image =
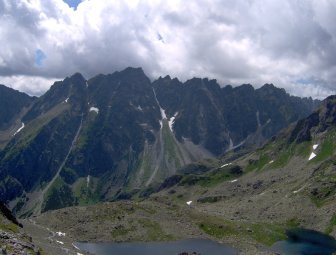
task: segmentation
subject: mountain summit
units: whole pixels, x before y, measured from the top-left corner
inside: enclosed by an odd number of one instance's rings
[[[255,90],[250,84],[237,87],[228,86],[221,88],[215,80],[194,78],[183,83],[168,76],[151,82],[141,68],[128,68],[120,72],[106,75],[98,75],[86,81],[79,73],[55,83],[44,95],[36,99],[28,99],[27,110],[14,121],[21,125],[9,127],[0,122],[0,127],[9,134],[0,153],[0,198],[8,202],[17,213],[28,215],[72,205],[93,203],[122,196],[123,193],[157,184],[174,173],[184,165],[202,159],[216,157],[241,146],[247,147],[263,143],[289,124],[309,115],[315,108],[319,101],[291,96],[284,91],[269,84]]]

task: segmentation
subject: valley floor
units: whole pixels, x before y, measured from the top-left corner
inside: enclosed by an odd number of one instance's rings
[[[273,254],[265,251],[266,246],[256,241],[250,233],[255,230],[252,225],[242,221],[241,222],[228,220],[221,216],[214,216],[206,214],[194,206],[181,205],[157,198],[151,201],[135,202],[125,202],[103,203],[95,206],[66,208],[56,211],[48,212],[39,217],[24,221],[24,228],[33,238],[36,244],[43,248],[49,254],[76,254],[80,252],[73,247],[72,243],[76,241],[105,242],[154,241],[160,241],[193,238],[197,238],[212,239],[232,247],[238,248],[241,252],[240,254]],[[56,232],[66,233],[66,237],[61,237],[57,236]],[[241,233],[237,230],[241,228]]]
[[[39,216],[25,221],[25,229],[43,249],[51,254],[74,254],[78,252],[71,244],[76,241],[105,242],[132,242],[163,241],[193,238],[212,239],[238,249],[245,255],[272,254],[268,251],[270,246],[277,241],[286,239],[285,230],[296,227],[312,229],[329,234],[336,238],[336,210],[334,182],[335,174],[334,161],[308,161],[308,154],[291,157],[286,164],[279,165],[279,161],[274,161],[270,159],[262,160],[265,151],[258,151],[229,164],[218,166],[214,171],[200,175],[194,174],[185,176],[178,184],[151,195],[149,199],[100,203],[95,205],[71,207],[47,212]],[[245,166],[246,171],[244,175],[222,179],[221,174],[225,174],[231,169],[235,169],[235,164]],[[255,169],[249,170],[249,165],[245,162],[255,162]],[[56,232],[66,233],[65,237],[54,236]],[[192,201],[189,206],[186,201]]]

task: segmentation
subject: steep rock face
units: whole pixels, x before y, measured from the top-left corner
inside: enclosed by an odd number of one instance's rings
[[[269,120],[272,122],[264,128],[263,133],[265,137],[270,137],[278,132],[282,128],[287,126],[291,123],[303,118],[307,116],[318,107],[320,101],[316,100],[312,100],[311,98],[302,98],[290,96],[286,93],[284,89],[280,89],[271,84],[265,84],[264,86],[256,90],[256,94],[257,94],[260,101],[258,108],[261,109],[260,114],[260,122],[265,124]]]
[[[87,107],[86,102],[86,86],[84,78],[77,74],[66,79],[62,82],[55,83],[52,87],[46,94],[39,98],[27,113],[22,119],[25,123],[24,127],[11,140],[0,154],[0,176],[1,174],[0,189],[1,199],[5,201],[11,201],[18,197],[22,197],[22,200],[18,202],[16,210],[19,210],[26,200],[30,200],[35,203],[34,199],[39,201],[43,199],[40,194],[35,195],[33,199],[27,194],[37,190],[41,190],[51,181],[57,173],[70,148],[81,121],[84,111]]]
[[[174,121],[173,128],[179,142],[185,138],[191,139],[196,144],[200,144],[215,155],[220,155],[227,151],[240,145],[260,145],[272,136],[291,123],[310,114],[317,106],[318,102],[311,99],[294,97],[288,94],[282,89],[277,88],[270,84],[266,84],[262,87],[255,90],[251,85],[247,84],[237,87],[227,86],[221,89],[215,80],[201,79],[192,79],[184,83],[168,77],[157,79],[153,84],[157,92],[158,99],[170,118],[174,116]]]
[[[211,157],[212,155],[206,151],[202,154],[202,148],[189,143],[183,144],[177,141],[171,129],[166,115],[160,104],[150,81],[140,68],[127,68],[126,70],[109,75],[100,75],[88,80],[88,104],[90,109],[95,109],[95,111],[90,111],[83,123],[82,131],[79,137],[79,141],[70,155],[68,160],[60,174],[67,185],[72,185],[74,191],[90,189],[90,192],[80,195],[79,203],[84,203],[112,197],[122,189],[130,189],[139,188],[159,181],[173,174],[179,167],[196,159],[204,157]]]
[[[18,225],[19,227],[20,224],[12,213],[7,207],[8,206],[4,205],[1,201],[0,204],[0,214],[6,218],[8,220],[16,225]]]
[[[48,92],[38,99],[22,119],[25,123],[24,128],[13,138],[0,155],[0,194],[2,199],[9,201],[16,212],[30,214],[77,204],[93,203],[103,199],[110,199],[121,189],[133,189],[157,182],[175,173],[176,169],[197,159],[205,157],[212,157],[211,153],[188,141],[181,143],[175,137],[164,111],[161,107],[150,81],[140,68],[127,68],[126,70],[109,75],[99,75],[87,81],[79,73],[54,84]]]
[[[86,101],[86,81],[82,75],[77,73],[72,76],[65,79],[66,80],[56,82],[46,93],[37,100],[33,106],[22,119],[24,122],[28,122],[42,115],[47,113],[55,107],[56,105],[70,103],[74,110],[78,111],[82,110]]]
[[[324,100],[321,104],[317,111],[313,113],[306,118],[299,121],[298,122],[291,133],[289,139],[289,143],[293,142],[300,143],[311,140],[313,135],[315,136],[327,130],[335,127],[336,121],[336,96],[333,95]]]
[[[18,213],[28,215],[72,205],[95,203],[102,200],[112,199],[123,193],[155,184],[176,173],[176,170],[189,163],[205,158],[212,158],[245,143],[245,145],[261,143],[291,122],[310,113],[314,107],[314,100],[290,97],[285,91],[268,84],[256,91],[250,84],[234,88],[230,86],[222,88],[213,80],[195,78],[183,83],[168,76],[151,83],[141,68],[128,68],[122,71],[107,75],[99,75],[86,81],[81,74],[76,74],[54,84],[47,93],[37,99],[21,119],[24,125],[0,153],[0,198],[7,202]]]
[[[26,94],[10,88],[3,86],[5,85],[0,85],[0,149],[5,146],[10,139],[20,127],[21,123],[20,119],[25,112],[33,102],[37,98],[31,97]]]
[[[138,167],[138,157],[143,150],[146,141],[151,144],[155,141],[155,134],[160,128],[160,111],[155,99],[153,91],[150,82],[141,69],[129,68],[121,72],[117,72],[111,75],[100,75],[88,81],[89,87],[88,86],[89,96],[88,103],[91,110],[84,122],[82,131],[79,137],[79,142],[75,147],[69,158],[69,160],[61,174],[71,186],[77,178],[86,178],[91,175],[91,181],[96,180],[99,182],[94,186],[100,187],[98,193],[103,197],[111,195],[124,186],[130,173]]]
[[[223,109],[222,109],[220,88],[214,80],[202,79],[195,78],[188,81],[184,84],[181,83],[176,79],[171,80],[168,76],[166,78],[157,80],[153,85],[157,92],[158,99],[166,111],[169,118],[174,118],[173,128],[179,141],[183,141],[185,138],[189,139],[195,144],[200,144],[213,153],[218,155],[223,152],[223,148],[228,147],[229,143],[228,140],[226,124],[223,118]]]

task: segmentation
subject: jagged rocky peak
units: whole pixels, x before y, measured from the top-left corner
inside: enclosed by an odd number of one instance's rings
[[[246,93],[253,93],[255,89],[254,88],[251,84],[243,84],[241,85],[233,88],[236,90],[243,91]]]
[[[93,94],[104,91],[104,93],[115,93],[116,91],[129,90],[129,93],[137,92],[141,92],[143,88],[151,88],[151,83],[149,79],[141,68],[133,68],[129,67],[122,71],[117,71],[111,74],[106,75],[102,74],[96,76],[88,80],[88,82],[90,93],[94,93]]]
[[[268,83],[264,84],[260,89],[262,90],[275,91],[280,91],[285,92],[285,89],[276,87],[273,83]]]
[[[173,86],[178,84],[181,85],[184,83],[180,82],[178,78],[174,78],[172,79],[170,75],[166,75],[165,77],[161,77],[161,76],[156,80],[152,83],[152,86],[158,89],[163,86]]]
[[[56,97],[56,93],[62,94],[63,95],[70,92],[68,91],[71,90],[82,89],[86,87],[86,80],[83,76],[83,75],[79,73],[76,73],[72,75],[65,78],[64,80],[55,82],[47,92],[45,95],[51,94]]]
[[[99,106],[99,108],[105,109],[109,108],[113,113],[117,108],[119,112],[126,112],[129,107],[134,108],[140,111],[144,111],[149,108],[153,101],[155,102],[152,86],[150,81],[141,68],[128,68],[124,70],[105,75],[101,74],[88,80],[89,87],[88,91],[89,97],[89,103]],[[158,106],[155,106],[158,116],[160,113]]]
[[[187,80],[184,84],[185,86],[189,86],[195,88],[214,88],[219,89],[220,87],[216,80],[217,79],[210,79],[210,80],[207,78],[194,78]]]
[[[169,76],[151,82],[141,68],[128,68],[108,75],[100,74],[86,81],[79,72],[56,83],[42,96],[33,102],[31,109],[22,119],[25,124],[23,131],[8,143],[0,155],[0,199],[17,202],[28,206],[21,211],[29,211],[29,206],[34,206],[34,198],[30,199],[29,194],[40,190],[45,184],[54,181],[48,188],[42,209],[47,210],[77,204],[79,200],[85,204],[113,198],[119,190],[130,189],[162,180],[175,172],[177,168],[201,158],[215,157],[248,142],[254,144],[263,142],[293,121],[309,115],[312,111],[312,102],[292,97],[285,93],[281,96],[269,96],[271,93],[259,93],[267,89],[256,90],[248,84],[237,87],[227,86],[221,89],[216,80],[196,78],[183,82]],[[79,187],[88,192],[82,196],[72,191]],[[279,90],[271,85],[267,86],[269,90]]]
[[[171,78],[171,76],[169,75],[167,75],[163,77],[161,76],[156,80],[153,82],[153,87],[168,86],[172,86],[178,84],[182,84],[178,79],[178,78],[174,77],[176,78]]]
[[[75,73],[75,74],[71,76],[66,78],[62,81],[58,81],[54,83],[51,87],[45,94],[38,98],[36,102],[27,114],[24,116],[23,121],[27,122],[37,117],[42,114],[47,112],[57,105],[66,103],[67,104],[76,105],[76,108],[79,110],[84,107],[84,103],[86,96],[87,87],[85,78],[79,73]]]
[[[85,84],[86,80],[81,73],[77,72],[78,73],[75,73],[72,75],[66,78],[64,81],[69,80],[74,84],[78,85],[82,85]]]
[[[323,128],[320,130],[323,131],[329,126],[334,125],[336,124],[336,95],[332,95],[323,101],[319,109],[319,118],[323,125]]]
[[[286,97],[290,97],[290,96],[283,88],[279,88],[275,86],[272,84],[264,84],[263,86],[257,89],[256,88],[256,93],[261,96],[266,97],[280,97],[284,98]]]
[[[122,71],[116,72],[111,75],[113,75],[119,78],[119,79],[128,80],[132,82],[138,81],[135,83],[139,84],[143,83],[146,84],[151,82],[144,72],[142,68],[138,68],[128,67]]]
[[[332,95],[322,101],[317,111],[314,112],[306,118],[298,121],[290,135],[289,142],[293,142],[300,143],[306,141],[310,141],[313,135],[316,135],[325,131],[332,127],[335,127],[336,123],[336,95]]]
[[[128,67],[123,70],[119,72],[116,73],[121,73],[129,75],[145,75],[145,74],[142,68],[140,67]]]
[[[167,81],[171,81],[172,80],[170,76],[171,75],[165,75],[167,76],[163,77],[160,76],[158,80],[163,81],[161,80]]]

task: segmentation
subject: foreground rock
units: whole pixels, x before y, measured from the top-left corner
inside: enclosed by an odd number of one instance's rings
[[[32,238],[23,232],[22,226],[13,215],[9,209],[2,203],[0,201],[0,254],[6,255],[17,254],[31,254],[33,255],[42,254],[40,249],[34,244]]]
[[[4,254],[8,255],[13,254],[41,254],[39,248],[34,245],[31,238],[25,234],[20,233],[16,233],[16,234],[3,231],[0,231],[0,243],[1,245],[0,254]]]

